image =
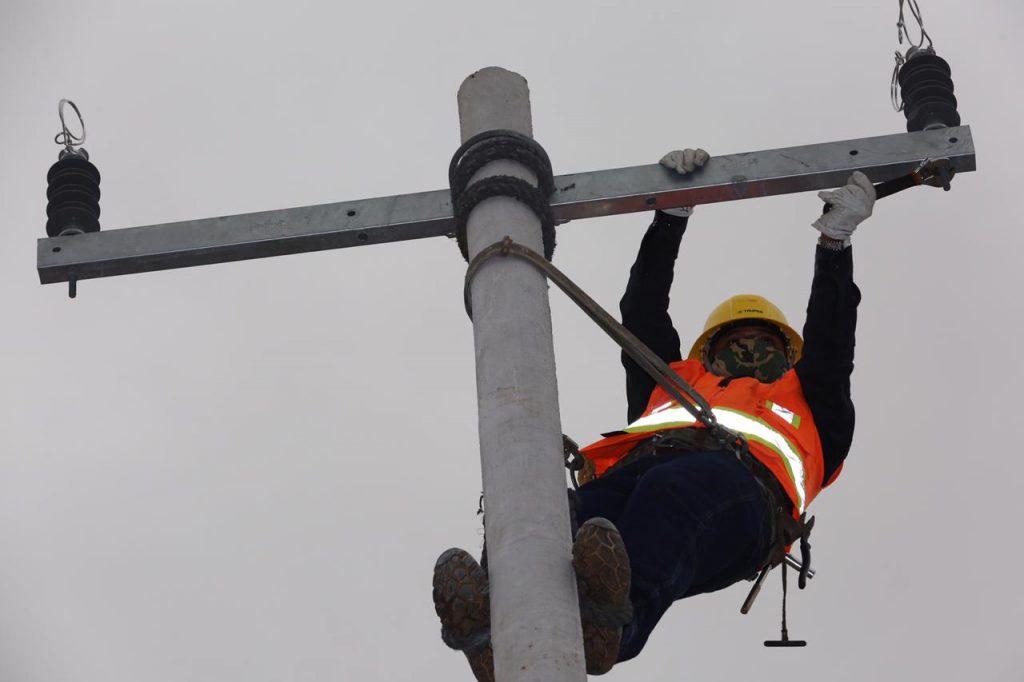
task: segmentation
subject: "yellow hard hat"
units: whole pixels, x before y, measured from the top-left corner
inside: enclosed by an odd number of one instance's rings
[[[779,308],[762,296],[751,294],[731,296],[713,310],[707,319],[704,330],[693,346],[688,358],[702,360],[702,352],[707,341],[726,325],[743,319],[760,320],[770,323],[779,328],[789,342],[789,361],[794,364],[801,355],[803,341],[799,334],[790,327],[783,313]]]

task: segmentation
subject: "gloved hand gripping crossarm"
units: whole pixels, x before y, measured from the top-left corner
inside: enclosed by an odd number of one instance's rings
[[[850,177],[846,185],[835,190],[818,192],[818,197],[831,206],[831,210],[821,216],[811,225],[829,239],[840,244],[842,249],[850,245],[850,239],[857,226],[872,214],[877,191],[865,174],[856,170]]]
[[[693,172],[701,167],[709,160],[710,156],[706,151],[700,148],[695,149],[687,148],[682,150],[674,150],[664,155],[658,162],[663,166],[683,175]],[[663,213],[679,217],[688,217],[692,214],[693,206],[667,209],[662,209]]]

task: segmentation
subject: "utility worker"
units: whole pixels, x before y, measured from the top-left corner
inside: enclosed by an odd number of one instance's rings
[[[573,564],[577,574],[588,674],[602,674],[640,652],[658,621],[674,601],[726,587],[780,561],[786,547],[810,529],[802,521],[807,504],[838,475],[852,440],[855,416],[850,391],[859,290],[853,281],[850,239],[857,225],[872,214],[876,190],[863,173],[855,172],[844,187],[818,194],[832,208],[812,224],[820,232],[803,340],[777,307],[759,295],[738,295],[715,307],[685,360],[668,309],[675,260],[692,208],[657,211],[643,239],[620,305],[623,324],[706,399],[720,425],[744,437],[747,447],[740,450],[726,446],[676,402],[625,353],[628,426],[581,450],[592,476],[571,498],[579,528],[573,545]],[[490,646],[486,573],[468,553],[455,548],[442,554],[435,567],[434,598],[445,643],[465,653],[478,680],[494,680]],[[696,171],[710,158],[703,150],[684,149],[667,154],[660,163],[682,174]]]

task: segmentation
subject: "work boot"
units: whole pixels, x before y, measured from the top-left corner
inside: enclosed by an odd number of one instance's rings
[[[603,518],[592,518],[581,526],[574,541],[572,562],[576,575],[580,605],[587,673],[593,675],[608,673],[617,661],[623,626],[632,619],[632,607],[629,598],[631,574],[629,560],[622,538],[613,523]]]
[[[443,552],[435,564],[433,579],[433,597],[435,609],[442,623],[442,639],[450,648],[463,651],[478,682],[494,682],[493,654],[490,638],[489,586],[486,572],[469,553],[456,547]]]

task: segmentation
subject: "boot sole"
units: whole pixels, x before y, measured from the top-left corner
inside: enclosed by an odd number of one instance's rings
[[[451,648],[463,651],[478,682],[494,682],[493,655],[490,640],[490,621],[489,586],[486,572],[469,553],[454,547],[443,553],[435,564],[433,579],[433,598],[436,612],[442,624],[442,639]]]
[[[594,518],[581,525],[573,546],[573,566],[576,572],[580,603],[590,604],[595,610],[624,611],[629,609],[630,569],[628,555],[619,532],[611,522],[602,518]],[[583,625],[584,645],[588,674],[599,675],[608,672],[617,661],[622,631],[622,626],[611,626],[590,622],[584,616]]]

